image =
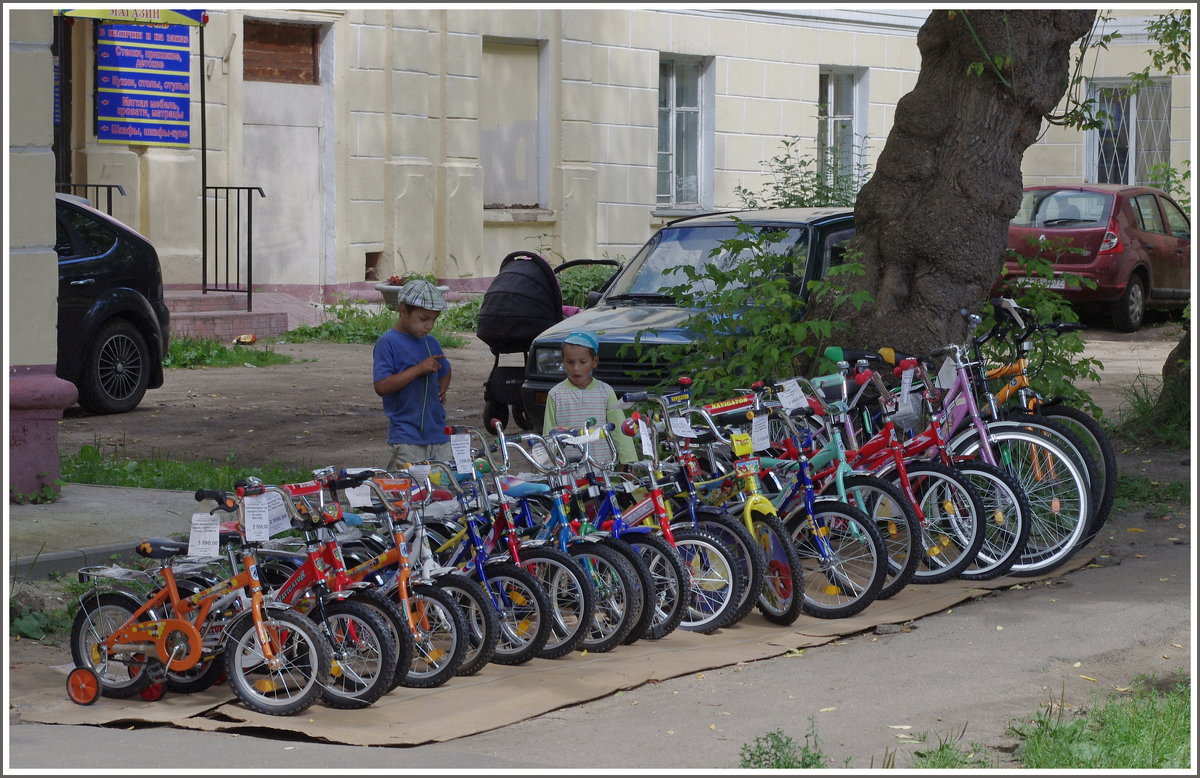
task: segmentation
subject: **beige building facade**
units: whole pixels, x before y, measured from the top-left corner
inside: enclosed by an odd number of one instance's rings
[[[457,291],[483,291],[506,253],[535,250],[550,259],[629,258],[658,225],[683,214],[739,207],[738,186],[757,192],[772,178],[768,163],[789,137],[806,156],[870,172],[888,136],[897,101],[914,86],[921,65],[915,37],[929,11],[910,9],[641,9],[616,7],[209,9],[204,28],[190,27],[190,141],[184,148],[99,141],[96,20],[59,18],[50,7],[5,9],[8,34],[9,156],[10,409],[22,374],[55,364],[55,260],[50,199],[57,183],[122,188],[111,210],[157,246],[167,287],[194,289],[222,273],[201,263],[234,259],[236,275],[252,250],[254,289],[289,292],[312,302],[332,302],[344,295],[378,300],[373,284],[394,274],[431,273]],[[1123,137],[1051,128],[1024,156],[1027,183],[1083,181],[1117,176],[1140,181],[1154,160],[1180,167],[1193,154],[1193,86],[1189,75],[1156,78],[1154,94],[1111,98],[1125,120]],[[1085,64],[1085,89],[1120,86],[1148,63],[1145,22],[1159,10],[1118,10],[1106,27],[1122,36]],[[35,405],[72,402],[41,378]],[[237,201],[224,187],[245,188]]]

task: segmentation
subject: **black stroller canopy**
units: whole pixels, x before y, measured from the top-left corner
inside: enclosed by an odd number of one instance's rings
[[[480,307],[476,335],[496,354],[526,351],[541,332],[563,319],[561,288],[553,268],[545,259],[536,253],[516,251],[503,258],[497,274],[484,296]]]

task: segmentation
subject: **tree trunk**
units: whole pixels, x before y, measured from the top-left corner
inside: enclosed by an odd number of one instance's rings
[[[1181,339],[1169,354],[1163,365],[1161,373],[1163,381],[1158,403],[1161,412],[1169,413],[1174,409],[1186,406],[1186,400],[1191,397],[1190,327],[1185,326]]]
[[[965,330],[960,308],[977,312],[1003,265],[1008,223],[1019,207],[1022,187],[1021,162],[1025,149],[1037,139],[1043,116],[1054,108],[1067,90],[1073,43],[1091,28],[1095,10],[1067,11],[960,11],[933,10],[916,39],[923,61],[915,88],[898,102],[893,126],[872,177],[859,192],[855,207],[857,234],[849,249],[861,251],[866,274],[851,281],[850,291],[867,290],[875,301],[856,314],[845,308],[832,311],[828,300],[817,300],[808,317],[850,321],[850,329],[836,335],[841,345],[872,349],[887,346],[920,354],[963,339]],[[983,63],[983,74],[968,73],[973,63]],[[997,54],[1009,58],[992,68]]]

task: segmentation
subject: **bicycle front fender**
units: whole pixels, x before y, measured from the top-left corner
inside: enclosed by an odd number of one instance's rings
[[[767,515],[778,515],[778,512],[773,503],[763,495],[757,494],[749,496],[745,501],[742,507],[742,515],[747,522],[752,521],[754,512]]]
[[[252,608],[246,607],[239,612],[232,616],[222,631],[222,651],[224,648],[224,638],[233,632],[233,628],[243,620],[252,618],[253,612]],[[263,598],[262,610],[265,617],[269,611],[288,611],[297,612],[291,605]]]

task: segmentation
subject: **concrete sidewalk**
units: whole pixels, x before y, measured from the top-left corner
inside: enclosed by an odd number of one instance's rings
[[[130,555],[137,542],[149,536],[188,537],[191,514],[206,511],[212,502],[195,502],[193,492],[104,486],[69,483],[63,485],[60,499],[52,503],[8,505],[6,560],[9,565],[9,575],[24,578],[42,577],[51,572],[73,572],[83,566],[109,562],[113,554]]]

